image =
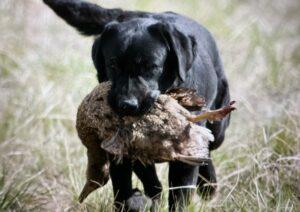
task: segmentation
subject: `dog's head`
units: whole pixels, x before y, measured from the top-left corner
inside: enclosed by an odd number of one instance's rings
[[[98,78],[100,82],[107,80],[112,81],[112,88],[109,95],[109,102],[114,110],[118,113],[124,115],[137,115],[145,112],[149,109],[160,93],[171,87],[177,79],[185,80],[186,71],[190,68],[193,58],[193,54],[192,50],[193,46],[192,39],[188,37],[166,24],[152,22],[147,19],[135,19],[121,23],[117,22],[108,24],[105,28],[101,36],[97,38],[94,44],[92,54],[94,63],[98,72]]]
[[[144,113],[152,106],[158,95],[173,86],[177,83],[186,79],[186,72],[190,69],[194,59],[196,46],[194,38],[183,33],[172,25],[151,17],[144,13],[138,12],[130,12],[119,10],[107,10],[93,4],[82,2],[66,0],[61,1],[57,0],[44,0],[56,13],[81,32],[88,35],[98,35],[94,43],[92,50],[92,56],[94,64],[97,70],[99,82],[110,80],[112,83],[112,88],[109,94],[109,103],[116,112],[121,115],[138,115]]]

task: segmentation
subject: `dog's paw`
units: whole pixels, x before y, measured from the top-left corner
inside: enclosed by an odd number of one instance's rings
[[[137,189],[134,189],[132,196],[128,199],[127,199],[125,203],[126,211],[138,212],[142,212],[146,211],[150,209],[152,205],[152,200],[143,194],[142,193],[142,192]]]

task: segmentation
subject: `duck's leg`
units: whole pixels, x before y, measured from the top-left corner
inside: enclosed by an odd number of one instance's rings
[[[219,121],[226,117],[229,114],[234,110],[237,109],[233,106],[235,102],[233,101],[228,105],[219,109],[213,110],[208,110],[200,114],[201,115],[187,117],[188,120],[194,123],[199,122],[206,119],[212,122],[215,121]]]

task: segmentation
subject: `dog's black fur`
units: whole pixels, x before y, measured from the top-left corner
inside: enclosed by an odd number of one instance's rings
[[[219,53],[214,40],[210,33],[202,26],[196,22],[184,16],[170,12],[160,13],[154,13],[127,11],[119,9],[105,9],[95,4],[73,0],[44,0],[54,11],[68,23],[85,35],[97,35],[92,50],[92,58],[98,73],[99,82],[110,80],[113,85],[109,95],[109,103],[116,112],[121,115],[137,115],[145,113],[151,106],[159,94],[173,87],[184,87],[196,89],[199,95],[205,98],[209,108],[216,109],[228,104],[230,99],[228,85],[223,69]],[[134,171],[142,182],[147,195],[152,198],[158,198],[161,191],[161,185],[156,174],[154,165],[145,166],[137,162],[133,163],[125,159],[122,164],[118,164],[111,160],[110,173],[113,185],[116,203],[125,201],[130,198],[133,193],[131,181],[132,170]],[[170,187],[193,185],[199,185],[198,191],[202,195],[208,195],[214,193],[215,187],[204,184],[208,183],[217,183],[213,163],[199,167],[187,165],[179,162],[171,162],[169,170],[169,183]],[[229,117],[219,122],[204,123],[214,133],[215,141],[210,144],[210,150],[218,148],[224,140],[224,134],[229,122]],[[183,188],[170,190],[169,203],[170,210],[174,210],[177,204],[181,207],[189,198],[191,189]]]

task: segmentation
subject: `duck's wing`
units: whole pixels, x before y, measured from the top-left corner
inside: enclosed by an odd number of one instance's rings
[[[180,105],[187,109],[191,111],[201,110],[201,109],[205,104],[205,100],[204,98],[199,96],[196,94],[196,90],[192,89],[184,88],[174,88],[166,92],[166,94],[177,100]]]
[[[116,133],[109,139],[105,140],[101,143],[101,148],[108,152],[109,153],[115,155],[123,155],[124,147],[124,143],[119,141],[121,141],[121,139],[118,139],[118,137],[120,132],[119,128]]]

